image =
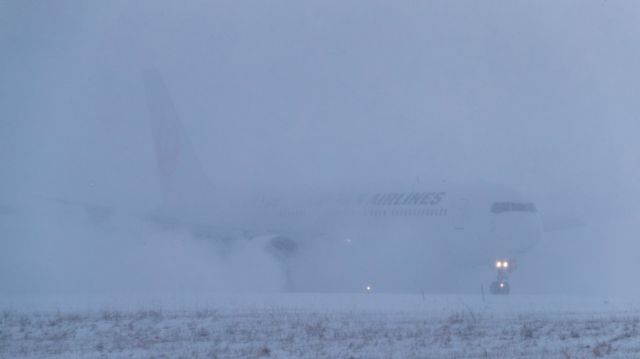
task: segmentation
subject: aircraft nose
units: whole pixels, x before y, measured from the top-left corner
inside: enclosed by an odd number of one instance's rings
[[[538,216],[530,214],[518,214],[517,213],[503,215],[496,218],[492,227],[490,230],[490,234],[493,250],[498,255],[518,255],[530,249],[541,238],[541,224]]]

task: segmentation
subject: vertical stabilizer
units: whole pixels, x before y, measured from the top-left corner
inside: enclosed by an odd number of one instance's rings
[[[168,209],[184,212],[196,211],[210,200],[212,188],[197,158],[184,129],[181,124],[169,93],[159,72],[155,70],[147,70],[143,74],[146,96],[158,170],[164,195],[164,206]]]

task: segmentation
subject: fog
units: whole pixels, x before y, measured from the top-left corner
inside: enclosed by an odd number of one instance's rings
[[[231,195],[291,192],[321,188],[368,188],[377,184],[481,180],[512,186],[535,201],[543,219],[556,217],[580,221],[585,226],[549,234],[519,262],[517,285],[522,293],[599,294],[640,294],[629,286],[639,269],[633,254],[638,250],[640,207],[640,100],[640,43],[640,4],[633,1],[575,1],[425,1],[388,2],[208,1],[6,2],[0,3],[0,247],[0,292],[219,291],[279,291],[285,282],[280,265],[256,245],[244,243],[229,254],[181,229],[166,232],[135,219],[162,204],[162,190],[157,173],[141,71],[157,68],[164,76],[187,136],[215,190]],[[50,202],[51,197],[118,208],[117,217],[105,223],[90,221],[80,210]]]

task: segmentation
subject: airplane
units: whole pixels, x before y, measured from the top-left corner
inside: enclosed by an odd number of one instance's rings
[[[444,284],[456,276],[441,274],[451,268],[467,268],[471,270],[490,263],[497,272],[496,280],[489,286],[492,294],[509,294],[508,274],[513,270],[514,259],[524,254],[542,238],[544,230],[536,205],[525,196],[505,186],[484,182],[417,184],[407,188],[380,188],[374,191],[312,191],[260,197],[216,191],[199,162],[179,118],[161,74],[155,70],[147,70],[143,75],[158,170],[164,196],[162,205],[146,218],[160,226],[186,226],[196,236],[213,238],[230,236],[258,243],[281,263],[287,275],[287,291],[352,291],[367,287],[369,292],[373,283],[384,290],[423,290],[427,288],[451,288]]]
[[[281,267],[287,279],[282,290],[296,292],[355,292],[359,291],[404,292],[433,292],[470,291],[476,289],[477,280],[483,283],[492,270],[495,277],[488,287],[491,294],[508,294],[510,290],[509,276],[515,267],[516,260],[537,244],[543,238],[544,232],[574,227],[575,223],[543,222],[534,202],[526,196],[506,186],[483,181],[419,183],[404,187],[387,186],[350,189],[338,188],[295,190],[254,195],[254,189],[227,191],[212,183],[200,163],[180,120],[162,76],[157,70],[148,70],[142,73],[147,105],[163,199],[159,207],[142,215],[144,219],[161,229],[185,228],[195,237],[208,240],[227,251],[240,243],[256,246],[269,254]],[[81,206],[92,219],[101,222],[111,219],[115,211],[108,206],[58,198],[49,198],[60,204]]]

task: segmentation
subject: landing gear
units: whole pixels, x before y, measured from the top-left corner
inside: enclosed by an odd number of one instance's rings
[[[498,295],[505,295],[509,294],[510,288],[509,284],[506,282],[501,282],[495,281],[491,283],[490,290],[491,294]]]
[[[499,260],[495,262],[495,267],[497,271],[497,276],[496,281],[492,282],[490,288],[490,293],[496,295],[505,295],[509,294],[510,290],[510,286],[507,281],[508,275],[512,272],[513,268],[512,262],[508,260]]]

